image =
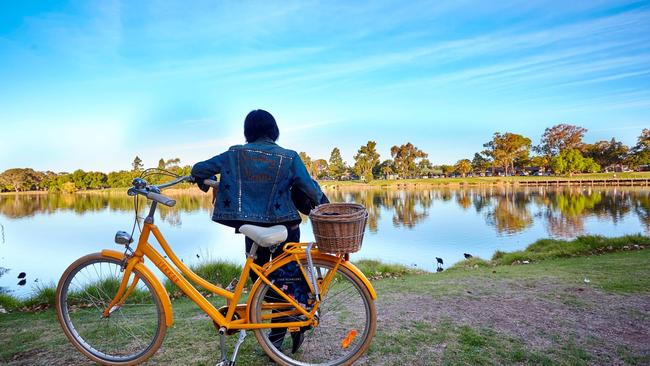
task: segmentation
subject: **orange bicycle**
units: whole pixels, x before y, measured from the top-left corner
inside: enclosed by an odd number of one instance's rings
[[[161,194],[161,190],[192,179],[186,176],[161,185],[152,185],[137,177],[127,194],[135,197],[136,219],[132,233],[118,231],[114,242],[125,247],[124,253],[108,249],[80,258],[68,267],[58,283],[56,298],[57,317],[68,339],[82,353],[95,362],[106,365],[136,365],[151,357],[162,344],[167,328],[173,325],[173,315],[170,297],[161,282],[145,264],[145,257],[152,263],[192,301],[210,317],[218,327],[221,343],[221,359],[217,365],[233,365],[248,330],[253,330],[257,341],[268,356],[281,365],[350,365],[367,350],[376,330],[377,321],[374,301],[376,294],[370,282],[344,255],[333,255],[320,252],[314,243],[286,243],[284,252],[262,267],[253,262],[257,247],[271,247],[286,240],[287,232],[285,226],[262,227],[251,225],[242,226],[240,231],[252,239],[254,244],[247,256],[240,278],[225,289],[210,283],[196,274],[177,257],[153,221],[157,205],[175,206],[174,200]],[[308,301],[301,303],[279,286],[277,273],[289,263],[294,263],[309,287]],[[304,340],[299,350],[294,353],[269,340],[269,331],[274,328],[286,328],[288,334],[299,334]],[[140,194],[152,201],[135,248],[131,248],[133,232],[138,221],[137,198]],[[191,283],[225,299],[227,305],[217,309]],[[229,359],[226,352],[225,335],[240,334]],[[242,298],[244,287],[251,271],[260,278],[253,284],[247,299]],[[167,261],[148,241],[152,234],[171,262]],[[206,184],[215,187],[217,182],[206,180]]]

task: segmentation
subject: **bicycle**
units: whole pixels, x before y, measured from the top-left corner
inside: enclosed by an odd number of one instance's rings
[[[320,253],[315,243],[286,243],[282,254],[261,267],[253,262],[258,247],[271,247],[286,240],[287,232],[284,226],[264,227],[245,225],[239,230],[254,241],[239,278],[232,281],[225,289],[209,282],[196,274],[176,256],[158,228],[154,224],[154,215],[159,204],[171,207],[175,205],[175,200],[161,194],[161,190],[183,182],[192,182],[192,177],[184,176],[165,184],[153,185],[137,177],[127,194],[134,197],[136,216],[132,233],[117,231],[115,243],[125,246],[124,252],[106,249],[80,258],[68,267],[58,283],[56,295],[56,313],[65,335],[80,352],[95,362],[106,365],[136,365],[150,358],[162,344],[167,328],[173,326],[173,309],[167,290],[145,263],[146,257],[192,301],[212,319],[220,336],[221,358],[218,365],[234,365],[247,331],[252,329],[260,346],[271,359],[282,365],[350,365],[367,350],[376,330],[377,322],[374,300],[378,298],[371,284],[359,269],[347,260],[348,256]],[[308,301],[300,303],[281,288],[275,274],[289,263],[295,263],[309,288]],[[275,328],[287,328],[287,333],[305,338],[296,354],[269,340],[269,332]],[[135,248],[131,247],[138,218],[138,196],[143,196],[152,201]],[[218,309],[208,301],[190,281],[202,288],[226,300],[226,305]],[[259,277],[252,286],[246,302],[240,303],[250,273],[254,273]],[[225,336],[240,333],[229,359],[225,345]],[[162,256],[148,241],[152,234],[166,255]],[[217,181],[205,180],[206,185],[217,187]]]

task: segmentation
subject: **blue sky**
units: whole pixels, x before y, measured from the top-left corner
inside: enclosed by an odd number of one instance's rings
[[[0,3],[0,171],[12,167],[32,167],[39,170],[69,171],[78,168],[103,171],[127,169],[136,154],[150,167],[160,158],[178,157],[187,165],[207,158],[243,140],[243,119],[249,110],[262,107],[275,115],[281,130],[280,145],[327,159],[333,146],[339,146],[348,163],[360,145],[375,139],[383,158],[389,158],[390,146],[410,141],[428,153],[433,164],[450,163],[478,152],[495,131],[522,133],[537,143],[545,127],[564,122],[587,127],[586,141],[616,138],[633,145],[642,128],[650,126],[650,3],[646,1],[593,1],[506,1],[327,1],[142,2],[138,1],[29,1]]]

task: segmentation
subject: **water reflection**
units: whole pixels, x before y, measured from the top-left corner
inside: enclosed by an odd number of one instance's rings
[[[108,193],[92,192],[93,193],[37,195],[0,195],[0,214],[9,218],[18,218],[29,217],[39,214],[53,214],[59,211],[70,211],[80,214],[107,210],[121,212],[134,212],[134,200],[125,193],[113,192]],[[172,209],[161,205],[158,211],[162,220],[169,224],[176,226],[182,224],[180,212],[192,212],[202,210],[208,211],[212,208],[208,194],[187,194],[175,195],[176,204]],[[139,197],[139,215],[143,213],[146,208],[145,199]]]
[[[432,205],[450,205],[451,210],[469,211],[473,210],[484,218],[484,222],[495,230],[498,235],[512,235],[528,229],[537,221],[542,221],[549,235],[556,237],[571,237],[585,233],[585,220],[592,217],[615,224],[629,216],[637,216],[644,231],[650,231],[650,191],[642,188],[593,188],[567,187],[563,188],[537,187],[514,188],[506,187],[476,187],[463,189],[444,188],[399,190],[395,189],[364,189],[360,190],[336,189],[326,191],[331,201],[346,202],[357,202],[368,208],[369,214],[368,227],[370,232],[379,232],[382,215],[388,215],[394,227],[399,228],[414,229],[427,220]],[[133,210],[133,199],[120,192],[67,195],[0,195],[0,214],[10,219],[28,217],[38,214],[53,214],[59,211],[70,211],[78,214],[105,210],[125,212]],[[160,216],[164,222],[173,226],[182,226],[182,214],[199,211],[209,212],[211,208],[209,195],[195,193],[175,195],[178,204],[173,208],[161,207]],[[145,209],[142,199],[141,209]]]
[[[585,233],[585,220],[594,217],[616,224],[633,212],[640,220],[643,227],[646,231],[650,230],[650,191],[642,188],[629,188],[533,187],[518,188],[504,187],[476,187],[464,189],[453,189],[449,188],[401,190],[371,189],[358,191],[335,190],[327,193],[333,201],[358,202],[369,208],[369,227],[372,233],[378,230],[377,223],[383,212],[391,212],[393,225],[397,227],[415,228],[427,218],[429,209],[434,202],[445,203],[454,202],[458,208],[464,211],[473,207],[476,213],[483,215],[486,224],[494,228],[497,234],[510,235],[521,232],[531,227],[535,221],[542,220],[550,237],[573,237]]]
[[[361,252],[355,254],[355,259],[368,258],[400,263],[432,271],[436,270],[435,257],[443,258],[446,266],[463,259],[463,252],[489,259],[496,250],[510,251],[521,249],[535,240],[545,237],[571,237],[582,234],[595,234],[615,236],[650,230],[650,190],[641,188],[623,188],[481,187],[457,188],[441,187],[433,189],[335,189],[325,191],[332,201],[362,203],[369,211],[368,230]],[[40,283],[54,283],[69,264],[82,255],[112,247],[115,230],[132,228],[133,200],[124,193],[112,191],[69,195],[0,195],[0,275],[7,266],[13,271],[0,276],[0,293],[7,290],[22,294],[29,292],[29,286],[17,286],[16,273],[27,271],[30,286],[38,278]],[[188,263],[197,263],[197,253],[201,253],[201,258],[217,258],[243,263],[242,237],[229,228],[209,222],[210,196],[202,193],[185,191],[174,196],[178,204],[173,208],[160,207],[157,223],[178,255]],[[313,240],[313,235],[307,219],[303,217],[302,240]],[[142,198],[141,216],[145,215],[146,203]]]

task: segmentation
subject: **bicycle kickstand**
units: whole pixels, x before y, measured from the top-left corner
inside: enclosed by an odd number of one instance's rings
[[[240,330],[239,335],[233,350],[232,356],[230,360],[228,360],[226,348],[226,343],[225,339],[226,335],[226,331],[223,327],[219,329],[220,340],[221,354],[221,360],[215,366],[234,366],[236,361],[237,354],[241,345],[244,341],[247,335],[245,330]]]

